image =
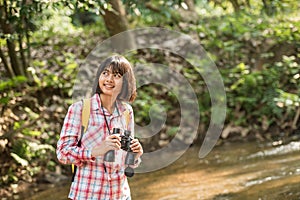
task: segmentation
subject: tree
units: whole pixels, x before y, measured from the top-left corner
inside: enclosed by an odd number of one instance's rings
[[[100,7],[102,16],[106,25],[107,29],[111,36],[126,30],[128,29],[128,24],[125,10],[120,0],[114,0],[109,3],[105,1],[81,1],[77,0],[71,1],[64,1],[53,3],[51,0],[47,1],[37,1],[15,0],[1,0],[0,3],[0,55],[1,63],[5,70],[5,77],[12,78],[16,76],[21,76],[25,77],[29,80],[31,80],[31,75],[28,71],[29,66],[31,66],[31,45],[30,40],[31,34],[35,29],[35,19],[43,13],[41,12],[51,6],[68,6],[76,11],[79,5],[85,6],[85,9],[89,9],[92,4]],[[133,43],[130,35],[128,40],[115,42],[120,46],[121,45],[131,48]]]
[[[102,12],[102,16],[104,20],[107,29],[110,35],[111,36],[115,35],[124,31],[128,31],[128,23],[126,15],[125,7],[124,6],[120,0],[111,0],[110,3],[111,7],[104,7],[102,4],[102,8],[104,12]],[[120,49],[129,49],[134,48],[135,45],[133,37],[130,33],[127,33],[126,41],[124,38],[120,38],[120,40],[113,40],[112,47],[112,48],[117,50]]]
[[[0,3],[0,33],[1,37],[0,52],[0,56],[4,66],[6,73],[8,77],[12,78],[16,76],[22,76],[26,77],[30,79],[30,75],[27,70],[30,64],[30,32],[34,30],[34,26],[32,20],[34,15],[41,12],[43,4],[37,1],[30,1],[20,0],[14,1],[6,0],[2,0]]]

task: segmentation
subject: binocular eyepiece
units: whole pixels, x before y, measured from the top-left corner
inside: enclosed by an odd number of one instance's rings
[[[125,160],[125,165],[134,165],[135,155],[135,153],[133,153],[130,147],[131,142],[133,139],[131,136],[131,131],[127,130],[124,130],[124,132],[121,136],[120,134],[121,139],[120,141],[121,145],[121,149],[127,152],[127,154]],[[113,150],[109,150],[104,156],[104,161],[110,162],[114,162],[115,160],[115,151]],[[134,174],[134,172],[132,168],[128,166],[125,170],[125,175],[129,177],[132,177]],[[111,134],[119,134],[121,133],[121,129],[119,128],[113,128],[113,133]]]

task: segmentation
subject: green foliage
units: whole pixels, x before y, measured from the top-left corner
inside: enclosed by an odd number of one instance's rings
[[[85,59],[89,52],[105,35],[104,27],[101,21],[93,26],[75,27],[72,23],[70,9],[66,8],[62,9],[57,5],[57,11],[50,8],[44,10],[45,15],[34,22],[39,29],[31,35],[32,61],[28,70],[32,76],[32,81],[28,84],[28,79],[23,76],[19,76],[1,81],[0,86],[0,97],[2,114],[0,124],[2,131],[0,134],[1,139],[4,138],[9,141],[5,147],[8,154],[1,152],[1,161],[3,157],[7,161],[6,166],[1,172],[0,184],[7,185],[22,180],[29,182],[33,182],[36,176],[45,173],[56,170],[57,163],[55,153],[55,147],[58,139],[62,121],[65,115],[67,107],[72,101],[72,89],[74,81],[76,77],[79,64]]]
[[[278,106],[283,107],[292,107],[294,110],[294,108],[299,106],[300,104],[300,99],[299,95],[286,92],[285,92],[282,90],[278,89],[277,91],[279,94],[277,98],[274,98],[274,99],[277,103]]]
[[[295,60],[300,58],[300,56],[298,53],[298,57],[293,56],[287,57],[289,56],[283,56],[283,58],[281,62],[276,62],[274,68],[277,70],[281,77],[278,89],[276,89],[278,96],[274,99],[279,107],[290,107],[293,109],[295,109],[300,106],[300,64]],[[292,91],[290,92],[287,91]]]
[[[294,41],[299,41],[300,34],[299,33],[299,20],[296,20],[299,16],[293,12],[289,15],[280,15],[272,17],[261,15],[253,15],[246,13],[240,13],[239,15],[233,14],[218,17],[208,23],[207,22],[208,18],[204,18],[199,21],[199,25],[190,26],[190,31],[196,31],[200,38],[202,43],[206,49],[209,49],[214,51],[218,49],[219,53],[216,55],[219,59],[226,60],[230,60],[235,63],[229,63],[232,65],[247,61],[247,63],[251,61],[245,56],[252,56],[246,53],[247,50],[255,51],[259,50],[263,44],[271,45],[283,42],[288,43],[294,43]],[[272,56],[272,52],[256,52],[262,54],[262,56]],[[273,42],[270,44],[267,42]]]
[[[27,82],[27,78],[23,76],[17,76],[7,80],[6,81],[2,81],[0,84],[0,93],[1,91],[2,95],[0,95],[0,105],[3,104],[3,105],[7,104],[10,100],[11,98],[9,94],[4,91],[7,91],[17,87],[23,87],[21,86]],[[17,95],[17,93],[14,93],[14,95]]]
[[[179,127],[178,127],[174,126],[176,127],[171,127],[171,128],[167,130],[167,135],[171,136],[171,137],[175,136],[178,132],[179,131]]]
[[[17,87],[27,82],[27,78],[23,76],[15,76],[17,77],[13,77],[13,78],[6,81],[2,81],[0,84],[0,91],[3,91],[14,88],[15,87]]]
[[[258,124],[262,121],[262,117],[267,117],[269,124],[275,125],[281,119],[283,114],[287,112],[289,106],[292,110],[296,110],[299,105],[298,101],[299,93],[299,54],[296,53],[299,46],[300,28],[299,19],[299,13],[295,12],[297,6],[293,5],[287,13],[279,13],[271,17],[260,13],[256,13],[252,10],[238,13],[232,13],[217,15],[211,20],[210,16],[201,18],[198,24],[189,26],[187,32],[196,31],[204,48],[212,54],[211,56],[216,63],[223,76],[226,88],[228,105],[227,114],[228,112],[227,122],[231,122],[237,125],[246,126],[253,123]],[[207,119],[210,115],[204,115],[201,119]],[[205,104],[204,111],[208,104]],[[191,74],[190,79],[194,79]],[[207,96],[205,92],[202,96]],[[293,113],[289,116],[293,117]]]
[[[1,22],[0,25],[1,49],[1,59],[5,68],[5,72],[10,78],[14,78],[16,76],[24,76],[30,79],[30,74],[27,73],[27,69],[30,64],[31,51],[30,50],[30,36],[32,32],[36,30],[36,26],[35,21],[50,4],[50,1],[30,1],[16,0],[14,1],[8,0],[6,1],[0,1]]]
[[[167,113],[173,109],[174,109],[173,104],[174,106],[174,94],[170,93],[167,89],[159,85],[153,84],[150,85],[152,86],[149,85],[139,88],[138,96],[134,103],[134,110],[138,110],[139,111],[135,113],[135,119],[136,123],[143,125],[146,125],[150,123],[150,118],[149,114],[151,111],[151,117],[153,117],[152,121],[153,120],[164,120],[162,114],[161,116],[162,111]],[[165,98],[160,98],[163,96]]]
[[[23,139],[20,139],[15,141],[12,147],[12,154],[13,152],[15,156],[13,157],[24,159],[28,159],[28,154],[29,156],[31,152],[30,151],[29,144],[28,146],[28,141],[27,141]],[[28,166],[28,161],[27,164]]]
[[[123,1],[127,11],[130,15],[129,17],[130,21],[137,26],[172,26],[180,21],[181,17],[181,16],[178,10],[181,6],[182,8],[181,3],[184,1],[179,0],[173,1],[167,0],[163,1],[153,0],[145,2],[143,2],[136,0],[132,0],[128,1]]]
[[[50,170],[54,170],[53,166],[53,162],[48,160],[54,155],[55,151],[54,146],[46,144],[41,144],[35,140],[35,142],[24,139],[18,139],[12,143],[12,149],[10,155],[15,161],[19,166],[12,166],[8,169],[13,173],[8,173],[6,178],[5,175],[2,179],[3,182],[14,182],[20,179],[30,182],[32,181],[32,177],[40,173],[41,170],[44,166]],[[20,167],[22,170],[22,177],[15,176],[17,175]]]
[[[246,67],[244,63],[239,64],[235,68],[228,70],[226,76],[231,77],[231,80],[226,83],[231,85],[228,91],[228,103],[230,107],[236,107],[240,106],[240,109],[246,111],[246,117],[257,122],[261,119],[262,116],[267,116],[271,120],[280,119],[280,118],[287,107],[291,107],[295,110],[299,105],[299,96],[300,92],[299,87],[299,81],[300,67],[295,61],[295,56],[288,57],[284,55],[282,61],[273,64],[269,64],[262,71],[250,71],[249,67]],[[242,121],[242,125],[246,126],[249,121]],[[284,90],[292,91],[290,92],[285,92]],[[235,121],[239,125],[240,121]]]

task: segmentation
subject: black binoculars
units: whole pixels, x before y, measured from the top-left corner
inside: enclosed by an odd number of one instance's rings
[[[121,136],[120,134],[121,139],[120,144],[121,142],[121,149],[127,152],[127,154],[125,160],[125,165],[134,165],[135,157],[135,153],[133,153],[130,147],[131,142],[133,139],[131,136],[131,131],[127,130],[124,130],[124,132]],[[104,161],[110,162],[114,162],[115,160],[115,151],[113,150],[109,150],[104,156]],[[125,170],[125,175],[129,177],[132,177],[134,174],[134,172],[132,168],[128,166]],[[119,134],[121,133],[121,129],[119,128],[113,128],[113,133],[111,134]]]

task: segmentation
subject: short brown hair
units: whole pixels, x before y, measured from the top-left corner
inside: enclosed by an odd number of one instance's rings
[[[135,100],[136,96],[136,81],[131,64],[129,62],[126,58],[120,55],[114,55],[110,57],[109,57],[102,62],[99,67],[96,76],[93,87],[93,91],[92,92],[93,94],[97,93],[100,95],[102,92],[99,86],[99,78],[102,72],[107,68],[111,68],[113,73],[118,73],[122,75],[123,77],[123,84],[122,89],[120,93],[117,98],[118,100],[129,101],[127,102],[132,102]]]

